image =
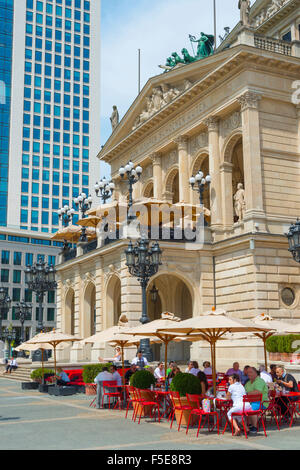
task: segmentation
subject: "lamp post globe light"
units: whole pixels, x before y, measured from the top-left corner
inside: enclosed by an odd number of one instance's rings
[[[92,197],[90,194],[88,197],[85,193],[81,193],[78,197],[74,199],[74,203],[76,207],[76,209],[80,211],[81,213],[82,218],[86,218],[86,212],[91,208],[92,204]],[[86,227],[82,225],[81,232],[81,236],[79,241],[82,242],[87,242]]]
[[[16,318],[20,321],[21,325],[21,328],[20,343],[22,343],[25,341],[25,337],[24,324],[26,320],[30,320],[31,319],[32,305],[25,302],[26,301],[21,301],[15,305],[15,309]]]
[[[292,254],[295,261],[299,263],[300,263],[300,221],[298,218],[295,223],[290,226],[289,231],[286,235],[288,239],[289,245],[289,250]]]
[[[139,321],[144,325],[150,321],[147,314],[146,288],[150,278],[158,272],[159,267],[161,264],[161,258],[162,252],[158,243],[158,242],[153,243],[151,247],[149,247],[149,240],[143,239],[139,239],[134,247],[130,239],[128,247],[125,251],[126,257],[126,265],[128,266],[129,272],[132,276],[137,277],[142,289],[142,316]],[[150,361],[152,360],[152,352],[150,348],[150,342],[148,338],[140,341],[140,346],[146,358]]]
[[[39,306],[38,322],[37,329],[40,332],[43,328],[43,302],[45,293],[49,291],[57,288],[57,284],[55,278],[56,271],[53,265],[47,265],[40,256],[38,260],[34,265],[26,267],[25,273],[25,282],[30,290],[34,291],[37,294]]]
[[[191,177],[189,180],[189,182],[193,190],[199,193],[200,203],[201,206],[203,206],[203,194],[206,187],[210,185],[211,181],[211,176],[209,175],[208,174],[205,178],[203,172],[199,171],[196,175]]]
[[[115,183],[114,185],[113,181],[109,181],[104,177],[98,182],[96,182],[95,186],[94,186],[96,194],[97,197],[101,198],[103,204],[105,204],[107,200],[111,198],[115,188]]]
[[[62,225],[65,229],[66,228],[72,223],[75,212],[75,210],[67,205],[64,206],[57,211],[60,221],[61,219]],[[63,246],[63,252],[67,252],[70,248],[70,247],[69,243],[65,240],[64,239]]]
[[[125,166],[126,167],[120,167],[119,170],[119,174],[123,180],[126,174],[128,182],[129,188],[129,200],[128,205],[129,211],[133,204],[133,185],[137,183],[140,179],[143,170],[141,166],[137,165],[139,166],[134,167],[133,161],[129,161]],[[128,216],[128,219],[132,219],[135,217],[131,216]]]
[[[7,291],[4,287],[0,287],[0,341],[2,338],[2,322],[4,318],[4,316],[8,311],[11,305],[11,299],[7,293]]]

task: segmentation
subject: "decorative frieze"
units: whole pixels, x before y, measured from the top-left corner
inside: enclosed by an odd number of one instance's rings
[[[286,4],[291,0],[271,0],[265,7],[260,10],[259,14],[255,16],[251,23],[252,28],[253,27],[258,27],[276,13]]]
[[[190,149],[191,155],[193,155],[203,148],[209,147],[208,146],[208,133],[206,132],[201,132],[201,133],[194,136],[190,139]]]
[[[234,130],[241,127],[242,125],[241,114],[238,110],[226,118],[221,122],[222,133],[223,137],[225,137],[231,133]]]

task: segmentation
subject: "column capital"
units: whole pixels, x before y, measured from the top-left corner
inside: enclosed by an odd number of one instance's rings
[[[186,150],[187,148],[188,140],[189,140],[188,136],[182,135],[179,136],[173,139],[173,142],[178,146],[178,150]]]
[[[153,165],[161,165],[161,160],[162,154],[159,152],[154,152],[149,155],[149,157],[151,160]]]
[[[262,95],[257,92],[251,91],[247,91],[242,95],[237,98],[237,100],[241,107],[241,111],[243,111],[250,108],[251,109],[258,109],[258,104],[262,97],[260,96]]]
[[[204,123],[207,127],[209,132],[212,131],[217,131],[219,128],[219,117],[217,116],[209,116],[208,118],[204,120]]]

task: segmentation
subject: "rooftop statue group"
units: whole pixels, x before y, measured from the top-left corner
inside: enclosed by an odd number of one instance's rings
[[[167,58],[166,65],[161,67],[166,69],[166,71],[171,69],[179,64],[189,64],[207,57],[214,53],[214,45],[215,39],[213,35],[209,35],[202,32],[200,38],[197,40],[195,36],[189,35],[189,39],[193,48],[193,43],[197,43],[197,53],[192,56],[185,47],[181,50],[182,56],[181,58],[177,52],[173,52],[169,58]]]

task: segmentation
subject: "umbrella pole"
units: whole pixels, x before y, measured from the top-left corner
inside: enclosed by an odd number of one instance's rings
[[[125,345],[121,344],[121,348],[122,362],[122,375],[123,393],[123,401],[124,401],[123,405],[125,408],[126,398],[125,382],[125,378],[124,369],[125,371],[124,362],[124,346]]]
[[[43,386],[45,384],[44,373],[44,368],[43,355],[43,351],[45,350],[41,349],[42,357],[42,378],[43,376],[42,382]]]
[[[261,339],[263,339],[264,351],[265,367],[266,373],[268,370],[268,363],[267,358],[266,343],[266,339],[267,339],[265,334],[263,334],[263,338]]]
[[[55,378],[55,384],[57,383],[56,374],[56,345],[55,343],[53,344],[54,350],[54,362]]]
[[[167,352],[168,346],[168,340],[165,340],[165,369],[165,390],[168,391],[167,373],[167,356],[168,350]]]
[[[215,347],[215,341],[213,338],[211,341],[211,351],[212,369],[213,387],[214,395],[216,395],[216,364]]]

